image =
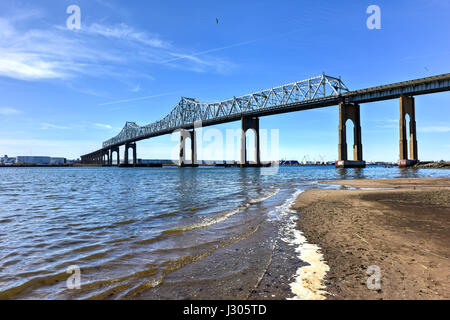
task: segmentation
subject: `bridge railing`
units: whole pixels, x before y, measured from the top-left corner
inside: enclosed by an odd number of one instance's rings
[[[121,132],[115,137],[108,140],[103,143],[104,148],[123,144],[130,141],[137,140],[164,132],[169,132],[181,128],[186,128],[191,127],[197,122],[219,121],[234,116],[281,106],[294,103],[312,101],[329,97],[338,96],[345,92],[349,91],[341,79],[329,76],[323,75],[265,90],[219,102],[209,103],[200,102],[192,98],[182,97],[180,101],[170,113],[161,120],[155,122],[144,126],[140,126],[133,122],[127,122]]]

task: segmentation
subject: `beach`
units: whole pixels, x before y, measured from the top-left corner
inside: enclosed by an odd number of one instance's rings
[[[298,227],[310,243],[318,245],[329,269],[323,281],[327,299],[450,299],[450,178],[421,178],[417,179],[342,180],[326,182],[331,188],[333,184],[336,189],[312,189],[300,194],[292,208],[297,210],[299,217],[297,221]],[[380,273],[380,287],[372,287],[368,290],[367,281],[377,269]]]

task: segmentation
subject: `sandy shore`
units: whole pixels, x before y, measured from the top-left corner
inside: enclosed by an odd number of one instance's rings
[[[328,299],[450,299],[450,178],[427,179],[358,180],[334,181],[328,183],[342,186],[341,190],[310,190],[300,195],[293,206],[299,213],[298,226],[310,243],[318,244],[330,269],[324,280]],[[369,290],[367,286],[368,270],[374,270],[372,266],[378,266],[381,273],[381,290]],[[349,190],[346,186],[356,187]]]

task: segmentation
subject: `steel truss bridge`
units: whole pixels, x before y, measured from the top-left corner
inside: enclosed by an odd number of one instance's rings
[[[223,123],[253,118],[257,119],[262,116],[326,107],[335,105],[356,106],[350,111],[341,110],[342,120],[346,117],[359,125],[359,104],[377,101],[448,91],[450,90],[450,73],[441,75],[374,87],[355,91],[350,91],[340,78],[323,75],[292,83],[219,102],[209,103],[201,102],[193,98],[182,97],[180,101],[169,114],[162,119],[148,125],[140,126],[133,122],[127,122],[121,132],[116,136],[104,142],[102,148],[81,157],[88,163],[105,163],[101,158],[106,154],[111,162],[111,152],[122,145],[128,146],[134,142],[174,132],[176,130],[190,130],[195,128],[197,123],[201,123],[202,127]],[[351,111],[357,107],[357,114],[350,115]],[[414,114],[414,105],[408,113]]]
[[[219,102],[209,103],[200,102],[193,98],[182,97],[180,101],[166,117],[159,121],[144,126],[140,126],[133,122],[128,122],[117,136],[103,143],[104,148],[122,145],[131,141],[137,141],[173,132],[178,129],[192,129],[196,122],[200,122],[205,126],[239,120],[241,117],[272,113],[278,113],[295,105],[306,105],[312,101],[316,102],[338,97],[344,92],[349,91],[341,79],[323,75],[320,76],[270,89],[265,90]]]

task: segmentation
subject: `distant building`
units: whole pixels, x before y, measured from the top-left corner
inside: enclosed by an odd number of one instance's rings
[[[66,159],[66,164],[70,164],[74,165],[72,164],[77,164],[81,162],[79,159],[73,160],[75,159],[70,160]]]
[[[65,164],[66,162],[66,158],[55,157],[51,157],[53,158],[50,158],[50,164],[54,165],[58,165]]]
[[[137,162],[139,164],[155,164],[153,165],[160,164],[172,164],[173,162],[172,160],[168,160],[148,159],[138,159]]]
[[[50,164],[51,157],[35,156],[17,156],[16,159],[16,163],[19,164],[36,164],[41,165]]]
[[[297,166],[301,164],[296,160],[280,160],[279,163],[279,165],[284,166]]]
[[[200,164],[208,165],[212,165],[219,164],[227,163],[230,161],[223,161],[207,160],[198,160],[197,162]]]
[[[6,154],[4,157],[0,158],[0,164],[3,165],[10,165],[14,163],[15,163],[16,159],[17,158],[12,157],[8,157]]]
[[[16,159],[16,163],[19,164],[24,164],[45,165],[58,165],[67,163],[65,158],[55,158],[44,156],[17,156]]]

